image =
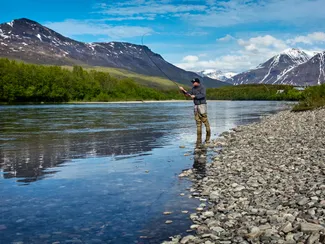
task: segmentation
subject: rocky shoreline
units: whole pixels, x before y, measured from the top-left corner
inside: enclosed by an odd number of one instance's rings
[[[325,108],[320,110],[297,113],[286,111],[264,118],[261,122],[239,127],[230,132],[225,132],[216,140],[211,145],[216,152],[216,156],[211,164],[206,166],[206,175],[200,179],[195,176],[195,169],[183,173],[182,176],[187,176],[193,180],[193,187],[190,191],[193,197],[200,198],[201,203],[196,213],[189,215],[193,222],[192,228],[196,233],[183,237],[177,236],[164,244],[180,243],[184,244],[199,243],[209,244],[216,243],[293,243],[325,243]]]

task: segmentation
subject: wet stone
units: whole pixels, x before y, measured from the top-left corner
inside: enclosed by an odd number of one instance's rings
[[[7,229],[6,225],[0,225],[0,232],[2,230],[6,230]]]

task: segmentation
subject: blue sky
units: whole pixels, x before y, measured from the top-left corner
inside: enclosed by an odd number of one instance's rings
[[[303,49],[310,52],[325,50],[325,0],[224,0],[220,1],[214,0],[201,1],[195,0],[174,1],[170,0],[146,1],[140,0],[118,1],[104,1],[50,0],[46,1],[34,0],[3,1],[1,8],[0,22],[5,22],[24,17],[32,19],[64,35],[80,41],[91,42],[125,41],[141,45],[141,36],[145,34],[144,43],[155,52],[159,53],[168,61],[184,69],[197,71],[205,69],[216,69],[226,71],[240,72],[254,67],[276,54],[288,48],[294,47]]]

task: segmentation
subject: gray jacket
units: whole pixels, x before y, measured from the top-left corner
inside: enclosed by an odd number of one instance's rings
[[[206,100],[206,90],[205,88],[201,83],[200,86],[194,87],[188,92],[189,94],[194,95],[195,95],[194,101],[193,99],[195,105],[205,104],[207,103]]]

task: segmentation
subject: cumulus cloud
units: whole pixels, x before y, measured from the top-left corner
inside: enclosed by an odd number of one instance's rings
[[[227,55],[211,60],[198,60],[190,62],[182,62],[175,65],[183,69],[188,70],[199,71],[207,69],[215,69],[225,71],[231,71],[244,70],[249,69],[252,65],[251,61],[247,56],[239,55],[238,56],[234,55]],[[185,61],[184,58],[183,61]]]
[[[44,25],[64,35],[71,37],[81,35],[106,35],[112,38],[127,38],[141,36],[147,33],[152,33],[153,31],[152,29],[147,27],[133,26],[114,26],[108,25],[102,22],[95,21],[89,20],[79,20],[69,19],[62,22],[50,22],[44,23]]]
[[[234,40],[236,39],[232,36],[228,34],[227,35],[221,38],[217,39],[217,41],[226,42],[233,40]]]
[[[258,52],[262,49],[265,48],[273,48],[277,50],[282,50],[287,48],[288,47],[286,43],[285,42],[270,35],[267,35],[263,36],[259,36],[251,38],[247,40],[239,39],[238,42],[239,45],[244,47],[247,51]]]
[[[183,59],[183,61],[189,63],[193,63],[199,60],[199,57],[197,56],[191,55],[187,55],[189,56],[185,56]]]
[[[292,39],[287,40],[288,43],[290,44],[294,44],[301,43],[311,45],[311,44],[320,43],[325,43],[325,33],[323,32],[316,32],[303,36],[298,36]]]

